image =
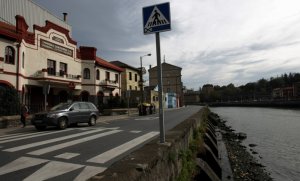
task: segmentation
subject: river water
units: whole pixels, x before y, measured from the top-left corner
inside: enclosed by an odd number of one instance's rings
[[[271,108],[250,108],[228,107],[220,107],[218,108],[210,108],[212,112],[216,113],[223,119],[227,121],[227,126],[231,126],[237,132],[243,132],[247,134],[247,139],[243,141],[243,145],[247,146],[248,150],[250,152],[250,148],[248,145],[252,143],[258,146],[251,148],[259,154],[254,155],[260,163],[266,166],[266,170],[271,173],[272,178],[277,181],[300,180],[300,110],[279,109]]]

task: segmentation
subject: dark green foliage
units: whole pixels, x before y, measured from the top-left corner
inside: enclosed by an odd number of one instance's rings
[[[120,106],[121,101],[119,96],[112,97],[114,96],[110,95],[109,99],[107,101],[107,105],[104,105],[104,108],[119,108]]]
[[[15,89],[10,87],[4,86],[0,86],[0,116],[18,115],[20,110],[20,105],[18,93]]]
[[[191,150],[187,150],[183,151],[180,151],[179,156],[179,157],[182,161],[182,169],[180,174],[178,178],[177,177],[177,181],[184,181],[191,180],[192,174],[194,170],[196,167],[195,159],[193,155]]]
[[[280,76],[272,77],[268,80],[263,78],[255,82],[250,82],[242,86],[236,87],[232,84],[225,86],[220,87],[219,85],[213,86],[213,90],[214,91],[206,92],[201,91],[200,98],[202,102],[209,102],[232,101],[237,101],[258,100],[262,100],[271,99],[273,89],[277,88],[292,87],[294,83],[300,82],[300,73],[291,73],[287,74],[285,73]],[[212,86],[211,84],[203,85],[202,91],[206,87]]]

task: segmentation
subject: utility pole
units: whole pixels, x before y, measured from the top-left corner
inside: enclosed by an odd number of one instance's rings
[[[146,56],[151,56],[151,53],[141,56],[140,57],[140,90],[141,98],[140,102],[141,100],[141,106],[144,100],[143,84],[143,69],[142,62],[142,58]]]

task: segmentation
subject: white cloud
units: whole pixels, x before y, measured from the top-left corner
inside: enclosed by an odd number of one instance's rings
[[[206,83],[225,85],[232,83],[239,85],[255,81],[263,77],[267,78],[287,72],[300,72],[300,57],[299,53],[300,47],[300,0],[188,0],[184,1],[178,0],[173,0],[169,3],[171,7],[172,31],[161,33],[161,56],[166,55],[166,62],[182,67],[183,83],[188,87],[196,89]],[[51,10],[56,11],[55,7],[66,8],[70,11],[74,35],[76,40],[90,46],[96,46],[100,55],[110,60],[120,60],[137,67],[139,66],[139,56],[151,52],[152,56],[143,58],[143,66],[156,65],[155,36],[142,34],[142,7],[160,3],[165,1],[137,1],[133,0],[121,1],[114,0],[110,1],[102,1],[91,0],[87,2],[78,0],[70,6],[67,0],[53,0],[49,2],[35,0]],[[84,13],[78,13],[78,6],[82,6],[82,12],[88,11],[86,17]]]

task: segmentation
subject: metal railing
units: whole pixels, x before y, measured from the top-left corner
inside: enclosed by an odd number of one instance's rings
[[[49,69],[47,69],[48,76],[64,77],[68,79],[70,79],[79,80],[79,76],[77,75],[67,74],[63,71],[56,72],[52,69],[47,68]]]
[[[117,85],[118,83],[118,81],[114,80],[115,81],[111,80],[103,80],[99,83],[102,85]]]

